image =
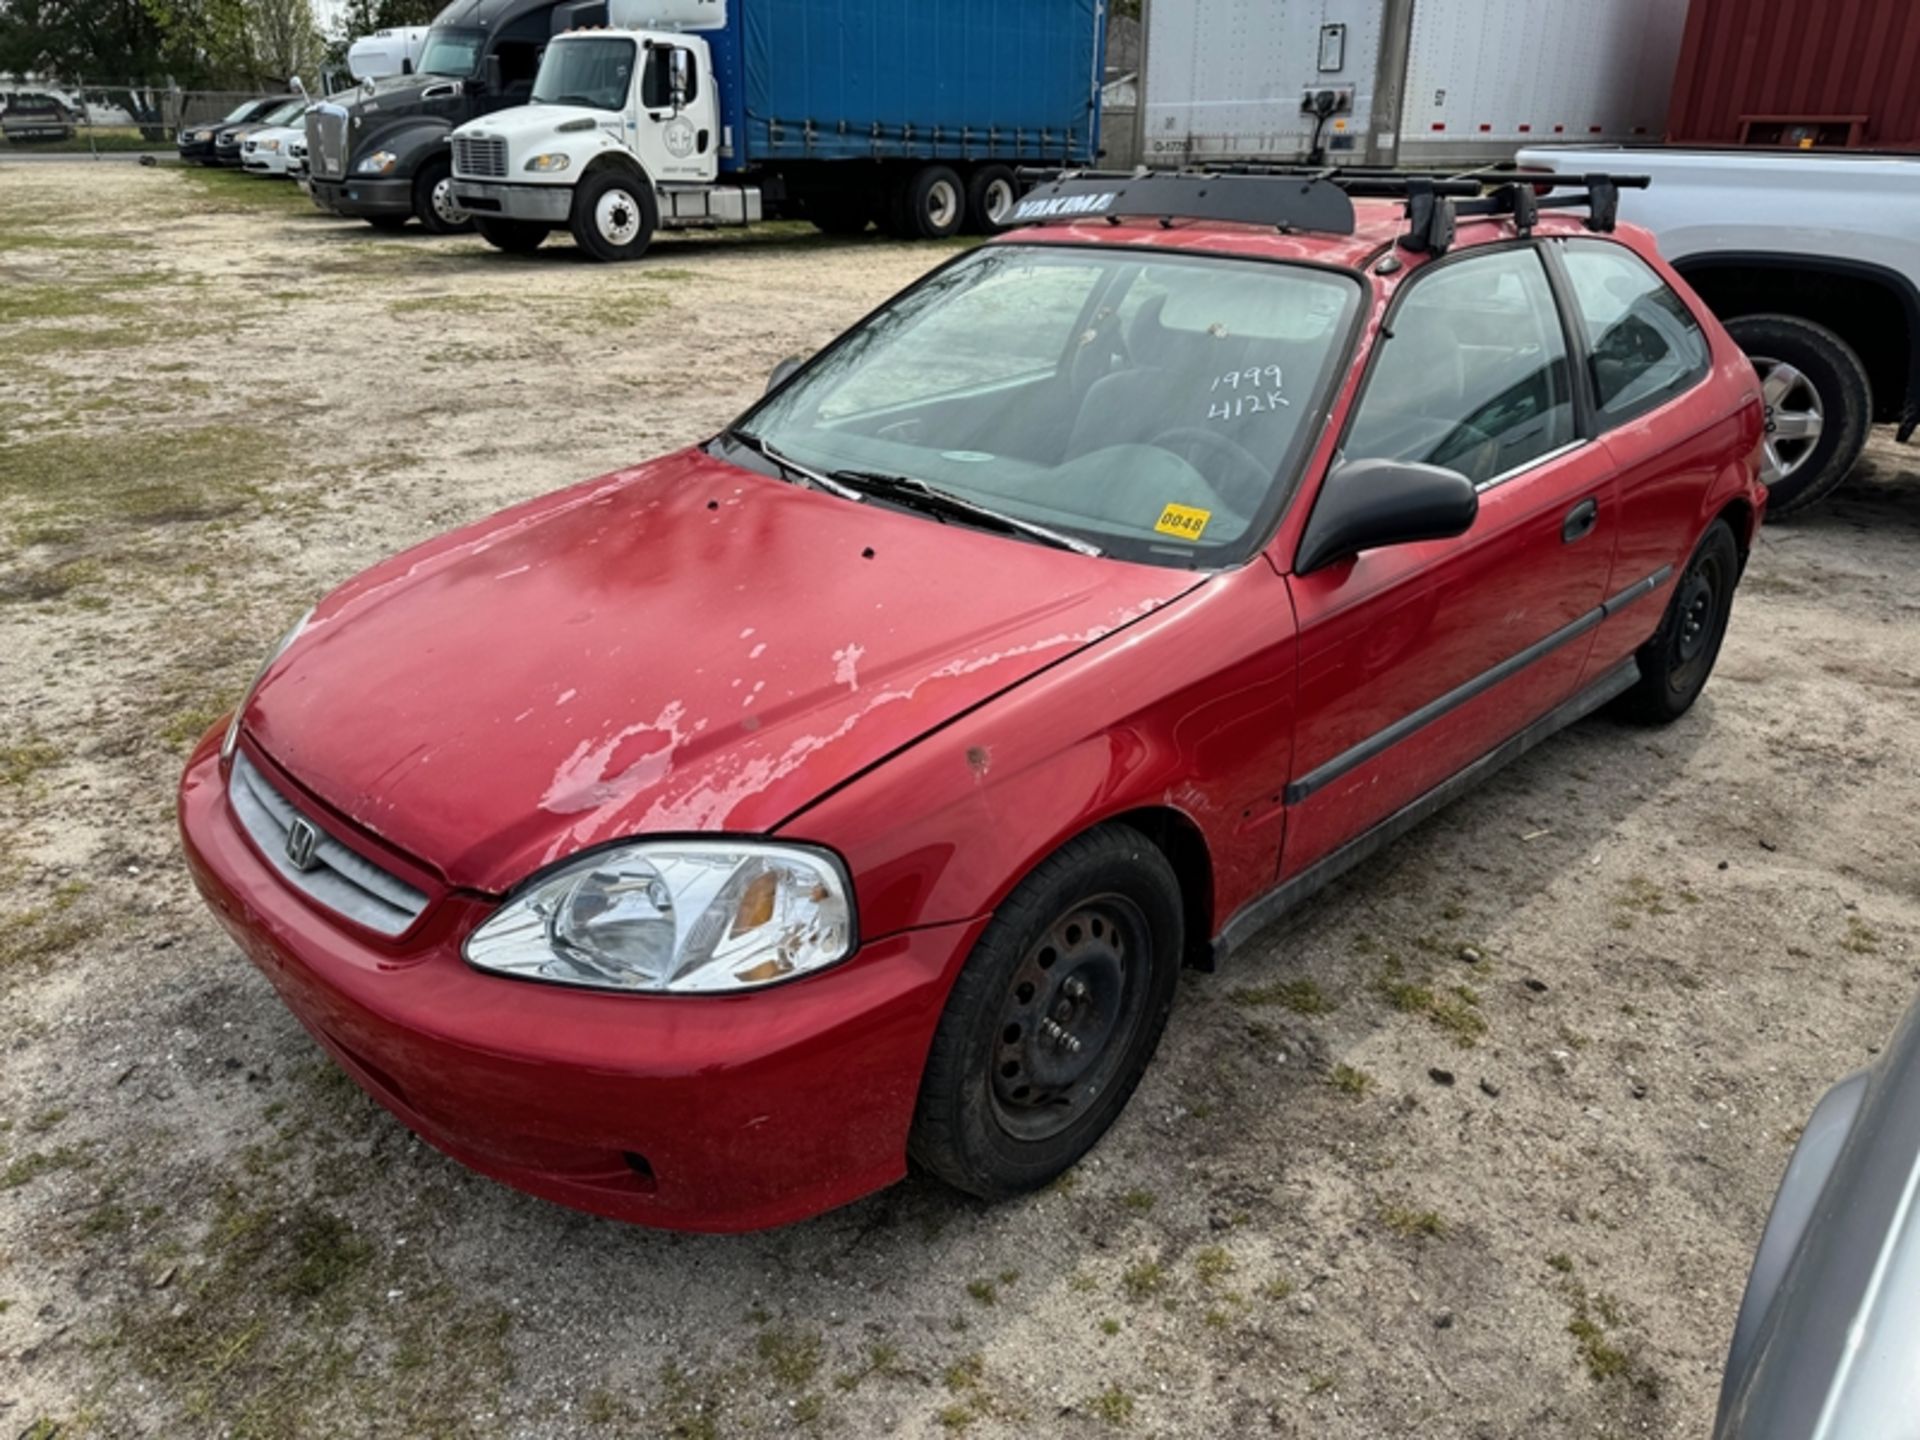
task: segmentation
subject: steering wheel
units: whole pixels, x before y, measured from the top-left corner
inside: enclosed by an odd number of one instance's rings
[[[1162,431],[1149,442],[1153,446],[1165,450],[1192,465],[1223,498],[1232,499],[1234,490],[1244,490],[1247,503],[1241,508],[1250,513],[1256,507],[1274,481],[1274,467],[1267,465],[1237,442],[1215,431],[1196,426],[1181,426]],[[1196,450],[1222,463],[1216,471],[1195,463]]]

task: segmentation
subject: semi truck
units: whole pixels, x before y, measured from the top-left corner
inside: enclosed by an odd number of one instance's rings
[[[1510,158],[1520,144],[1552,140],[1625,141],[1661,136],[1687,12],[1685,0],[1585,0],[1575,5],[1534,0],[1144,0],[1144,93],[1135,152],[1150,167],[1237,160],[1436,167]]]
[[[597,260],[636,259],[660,229],[749,225],[768,218],[803,218],[829,234],[856,233],[875,223],[903,239],[999,229],[1017,199],[1019,167],[1082,167],[1097,159],[1107,0],[914,0],[607,0],[606,26],[559,10],[523,106],[480,115],[452,133],[453,200],[501,250],[529,252],[561,228]]]

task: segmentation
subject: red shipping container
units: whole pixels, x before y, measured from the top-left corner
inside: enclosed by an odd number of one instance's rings
[[[1669,115],[1669,138],[1678,143],[1827,145],[1900,149],[1920,149],[1920,87],[1912,83],[1920,57],[1920,5],[1911,0],[1830,0],[1818,5],[1799,0],[1693,0],[1684,33]]]

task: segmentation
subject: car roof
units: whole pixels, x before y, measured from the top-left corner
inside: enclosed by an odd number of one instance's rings
[[[1408,231],[1406,205],[1398,199],[1355,199],[1355,226],[1352,234],[1332,234],[1303,231],[1283,232],[1274,227],[1218,221],[1189,220],[1095,219],[1031,226],[1007,232],[996,243],[1040,243],[1123,248],[1148,248],[1319,264],[1359,270]],[[1475,246],[1516,238],[1511,216],[1460,216],[1451,254]],[[1583,221],[1573,215],[1542,213],[1533,229],[1535,235],[1589,234]],[[1418,257],[1406,253],[1403,258],[1412,264]]]

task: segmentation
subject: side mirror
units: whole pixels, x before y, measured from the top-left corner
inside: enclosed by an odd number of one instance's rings
[[[500,95],[504,90],[503,71],[500,56],[495,53],[485,56],[482,68],[483,83],[487,92],[494,95]]]
[[[1337,464],[1326,479],[1308,524],[1295,562],[1295,574],[1304,575],[1368,549],[1456,536],[1470,529],[1477,515],[1478,495],[1473,483],[1461,473],[1436,466],[1388,460],[1358,460]]]
[[[403,57],[401,63],[401,76],[411,76],[414,72],[413,62],[411,58]]]
[[[770,373],[764,393],[770,394],[782,387],[802,366],[804,362],[800,356],[789,356],[779,361]]]
[[[675,47],[669,53],[669,88],[673,110],[679,111],[685,108],[692,89],[692,52],[685,48]]]

